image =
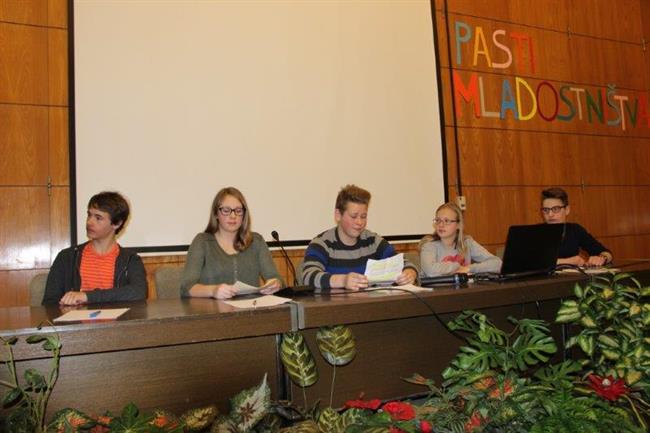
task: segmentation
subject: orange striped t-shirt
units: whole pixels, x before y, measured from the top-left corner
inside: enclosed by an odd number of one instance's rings
[[[97,253],[91,242],[83,249],[80,267],[81,285],[80,291],[91,291],[97,289],[108,289],[113,288],[114,282],[115,265],[119,252],[119,246],[116,242],[111,249],[104,255]]]

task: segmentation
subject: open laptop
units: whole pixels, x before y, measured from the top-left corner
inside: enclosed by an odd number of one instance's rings
[[[533,276],[551,274],[555,269],[561,242],[564,235],[564,224],[538,224],[534,225],[527,225],[511,226],[508,232],[501,271],[499,274],[487,274],[488,279],[501,280],[508,280]]]

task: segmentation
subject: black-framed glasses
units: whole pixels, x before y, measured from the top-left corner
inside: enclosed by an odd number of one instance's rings
[[[550,213],[555,214],[559,213],[562,209],[566,208],[566,204],[562,206],[544,207],[541,208],[541,210],[544,214],[548,214]]]
[[[223,216],[230,216],[232,212],[233,213],[237,216],[243,216],[246,210],[244,207],[231,208],[229,207],[219,207],[218,210]]]
[[[439,225],[448,225],[450,224],[459,222],[459,220],[455,220],[444,218],[434,218],[433,221],[434,224]]]

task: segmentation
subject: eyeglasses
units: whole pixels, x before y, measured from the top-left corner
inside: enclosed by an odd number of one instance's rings
[[[439,225],[448,225],[452,223],[456,223],[460,221],[459,220],[455,220],[438,218],[434,218],[433,221],[434,224]]]
[[[230,216],[232,212],[233,213],[237,216],[241,216],[245,213],[246,209],[242,207],[235,208],[225,207],[219,207],[218,210],[223,216]]]
[[[566,208],[566,204],[562,206],[544,207],[541,208],[541,210],[544,214],[548,214],[550,213],[555,214],[559,213],[562,209]]]

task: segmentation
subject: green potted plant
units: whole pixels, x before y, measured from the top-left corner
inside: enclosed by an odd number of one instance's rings
[[[578,389],[582,392],[595,394],[614,405],[626,406],[634,413],[642,427],[647,428],[650,417],[650,317],[650,287],[643,287],[637,279],[626,273],[621,273],[605,276],[597,276],[584,286],[576,284],[574,288],[575,298],[563,301],[557,315],[556,322],[571,325],[578,332],[567,340],[567,348],[577,347],[582,356],[579,360],[584,369],[585,385]]]

